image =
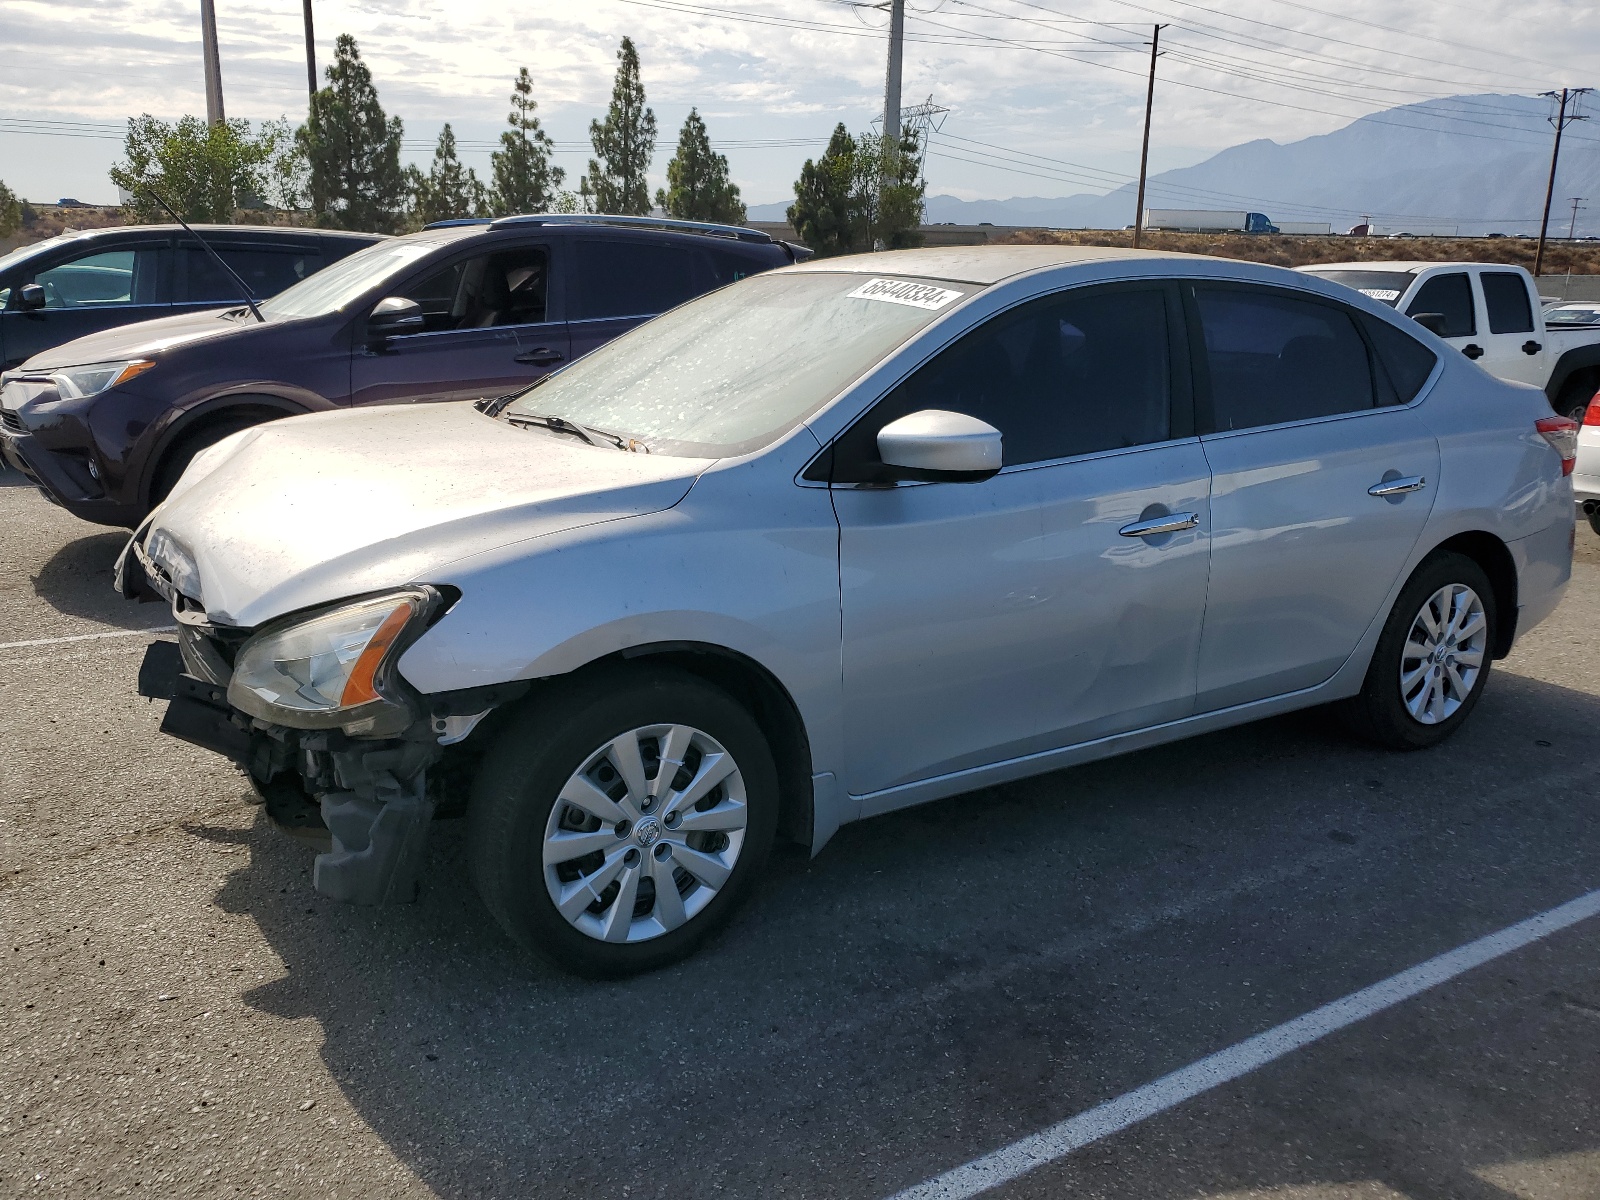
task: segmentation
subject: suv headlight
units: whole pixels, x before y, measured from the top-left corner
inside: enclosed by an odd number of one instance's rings
[[[47,372],[62,399],[79,399],[91,397],[129,380],[152,368],[156,364],[147,360],[127,360],[63,368]]]
[[[343,605],[262,630],[246,641],[237,654],[228,689],[228,701],[237,709],[268,722],[299,728],[347,727],[348,732],[395,733],[412,719],[405,695],[394,678],[393,663],[399,652],[423,630],[443,599],[437,591],[425,585]]]

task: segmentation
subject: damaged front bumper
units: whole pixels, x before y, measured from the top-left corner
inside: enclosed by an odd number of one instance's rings
[[[528,690],[526,683],[427,698],[427,714],[395,737],[357,738],[337,729],[305,730],[267,723],[233,708],[227,698],[228,642],[191,621],[179,623],[179,643],[159,641],[149,646],[139,672],[139,694],[168,702],[160,731],[228,758],[245,770],[274,822],[290,833],[325,846],[315,859],[312,884],[317,892],[340,901],[368,905],[413,901],[417,893],[431,824],[437,814],[462,808],[464,740],[486,713]],[[228,631],[236,644],[249,631]]]
[[[428,794],[427,770],[443,753],[429,722],[399,738],[356,740],[337,730],[306,731],[268,725],[236,710],[226,700],[226,686],[189,673],[182,649],[169,641],[150,645],[138,676],[140,694],[169,701],[160,731],[228,758],[246,771],[275,820],[302,834],[310,825],[307,810],[313,803],[329,838],[329,848],[316,856],[312,884],[318,892],[338,900],[367,905],[409,901],[415,898],[436,803]]]

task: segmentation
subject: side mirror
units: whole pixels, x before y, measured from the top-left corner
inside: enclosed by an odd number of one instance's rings
[[[1441,337],[1445,336],[1445,314],[1433,312],[1421,313],[1411,314],[1414,321],[1431,332]]]
[[[380,343],[391,337],[408,333],[421,332],[425,326],[425,318],[419,304],[407,298],[390,296],[380,301],[368,317],[366,326],[369,343]]]
[[[46,307],[46,294],[42,286],[36,283],[24,284],[18,291],[18,307],[25,311],[39,310]]]
[[[937,481],[977,481],[991,477],[1000,470],[1002,463],[1002,433],[985,422],[969,415],[943,410],[929,409],[912,413],[887,424],[878,432],[876,440],[881,460],[903,479]]]

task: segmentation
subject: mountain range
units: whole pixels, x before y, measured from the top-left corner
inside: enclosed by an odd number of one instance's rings
[[[1224,150],[1195,165],[1152,175],[1147,190],[1147,207],[1264,211],[1274,221],[1326,221],[1340,233],[1369,215],[1375,232],[1537,234],[1549,169],[1553,108],[1546,99],[1514,95],[1473,95],[1431,100],[1369,114],[1333,132],[1286,143],[1259,138]],[[1132,223],[1136,192],[1131,183],[1109,192],[971,200],[936,193],[926,200],[926,221],[1060,227],[1115,228]],[[1577,234],[1600,234],[1600,139],[1585,121],[1566,128],[1550,223],[1551,233],[1565,236],[1571,214],[1569,196],[1589,197],[1578,214]],[[785,203],[751,206],[752,220],[784,220]]]

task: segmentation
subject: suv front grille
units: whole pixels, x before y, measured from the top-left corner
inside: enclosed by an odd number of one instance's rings
[[[0,408],[0,425],[10,432],[25,433],[26,429],[18,412],[8,408]]]

